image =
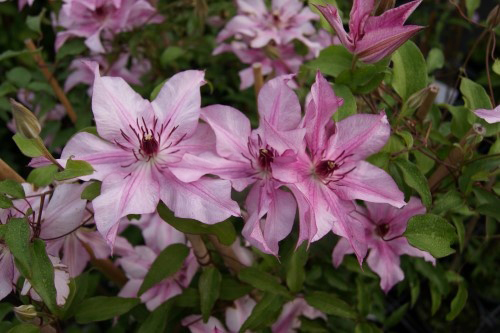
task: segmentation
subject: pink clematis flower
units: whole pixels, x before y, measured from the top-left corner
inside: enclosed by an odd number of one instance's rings
[[[203,323],[201,316],[197,315],[193,315],[183,318],[182,325],[187,326],[192,333],[234,333],[238,332],[243,324],[250,315],[257,302],[248,296],[245,296],[234,301],[234,307],[227,307],[225,314],[225,320],[227,328],[215,317],[210,317],[207,323]],[[303,298],[298,298],[285,304],[281,313],[277,320],[271,327],[272,333],[289,333],[296,332],[300,325],[299,317],[303,316],[311,319],[322,318],[326,320],[325,314],[309,306]]]
[[[88,92],[90,97],[92,93],[92,85],[94,81],[94,71],[85,63],[89,61],[94,61],[98,63],[102,72],[108,76],[117,77],[122,77],[127,83],[137,85],[141,84],[140,78],[151,69],[151,63],[145,59],[140,59],[132,58],[130,69],[126,67],[131,57],[130,53],[121,53],[114,63],[110,65],[106,59],[106,58],[99,54],[92,56],[89,58],[82,58],[73,60],[70,65],[70,69],[72,72],[67,78],[64,85],[64,90],[68,91],[72,89],[77,85],[82,83],[90,86]]]
[[[18,9],[19,11],[23,9],[26,5],[31,6],[32,6],[35,0],[18,0]]]
[[[172,172],[183,181],[193,181],[205,174],[213,174],[225,179],[230,179],[235,189],[240,192],[249,185],[253,183],[246,200],[248,215],[242,234],[254,246],[267,253],[277,255],[279,249],[278,242],[289,234],[292,228],[296,210],[296,203],[291,193],[278,189],[284,184],[276,180],[272,165],[273,161],[283,159],[287,161],[292,160],[301,146],[306,131],[298,127],[301,120],[301,111],[297,96],[287,85],[291,76],[284,76],[273,79],[264,85],[258,97],[258,106],[260,118],[260,127],[252,131],[249,120],[239,111],[228,106],[216,105],[203,108],[201,118],[210,125],[215,132],[218,157],[211,152],[198,156],[185,154],[181,165],[172,167]]]
[[[387,204],[380,204],[366,203],[366,208],[358,205],[352,215],[362,226],[364,233],[363,241],[367,246],[370,251],[367,260],[368,265],[373,271],[381,277],[380,285],[386,294],[393,286],[404,279],[404,274],[400,267],[400,256],[404,254],[417,257],[421,257],[435,265],[435,259],[427,252],[412,247],[402,235],[406,229],[408,220],[413,216],[425,213],[426,209],[418,198],[412,197],[406,206],[401,209],[395,208]],[[347,239],[341,238],[335,248],[332,255],[334,265],[338,267],[342,261],[345,254],[353,253],[353,250]]]
[[[145,220],[139,223],[148,225],[144,229],[152,228],[158,233],[153,235],[150,231],[143,233],[146,242],[146,246],[136,246],[134,250],[123,256],[118,262],[123,268],[129,280],[122,289],[118,295],[122,297],[136,297],[140,287],[144,279],[152,264],[160,252],[169,245],[177,243],[186,243],[185,235],[164,222],[156,219],[157,214],[148,214]],[[183,266],[174,276],[165,279],[150,289],[140,296],[142,302],[145,303],[147,308],[151,311],[169,299],[182,293],[183,288],[188,287],[198,268],[198,264],[194,255],[190,253]]]
[[[101,195],[92,201],[97,229],[112,247],[117,232],[120,219],[129,214],[145,214],[154,212],[160,199],[179,217],[192,218],[208,224],[219,222],[231,216],[238,216],[240,212],[237,203],[230,199],[231,183],[225,180],[202,178],[192,182],[183,182],[171,173],[170,167],[179,163],[186,152],[196,154],[214,149],[214,137],[209,127],[203,124],[198,125],[201,97],[199,88],[204,82],[204,73],[200,71],[185,71],[174,76],[163,86],[156,99],[152,102],[145,100],[129,87],[122,78],[101,77],[97,64],[93,63],[95,78],[93,87],[92,106],[99,137],[89,133],[81,132],[77,134],[68,142],[61,155],[61,164],[71,157],[89,162],[96,171],[82,180],[96,179],[102,181]]]
[[[349,24],[349,34],[345,31],[340,17],[337,8],[331,5],[322,6],[318,5],[316,6],[328,21],[339,37],[342,44],[351,52],[358,56],[359,59],[367,63],[375,63],[393,52],[401,45],[424,27],[412,25],[403,26],[405,22],[411,14],[418,6],[422,0],[416,0],[385,12],[379,16],[371,16],[375,4],[375,0],[354,0],[353,6],[351,10]]]
[[[162,17],[156,13],[156,9],[146,0],[64,0],[64,3],[59,14],[57,25],[62,27],[66,30],[58,33],[56,37],[55,47],[57,51],[70,37],[85,37],[85,43],[93,52],[104,53],[105,49],[100,39],[102,38],[107,41],[111,40],[117,33],[130,30],[148,23],[159,23],[163,21]]]
[[[348,213],[355,209],[351,200],[358,199],[374,202],[387,203],[401,208],[405,203],[403,194],[389,175],[383,170],[362,160],[383,147],[390,135],[390,126],[384,113],[377,115],[360,114],[351,116],[337,123],[333,122],[332,115],[343,103],[342,99],[336,97],[331,87],[322,75],[318,72],[309,97],[306,102],[306,108],[303,124],[306,130],[305,141],[306,148],[299,150],[296,162],[284,163],[277,161],[273,164],[274,175],[281,181],[290,183],[288,186],[298,201],[300,220],[299,245],[304,241],[317,241],[332,229],[335,233],[345,237],[353,244],[360,260],[363,246],[356,241],[359,237],[352,227],[347,217]]]
[[[493,109],[492,110],[484,109],[479,109],[474,111],[475,115],[483,119],[488,123],[491,124],[500,122],[500,104]]]

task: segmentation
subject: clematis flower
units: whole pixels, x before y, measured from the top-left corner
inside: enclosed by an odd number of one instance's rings
[[[11,293],[16,283],[19,274],[14,264],[14,259],[12,255],[7,246],[0,241],[0,300],[1,300]]]
[[[140,59],[132,58],[130,69],[126,67],[131,58],[131,54],[123,52],[119,55],[115,62],[110,65],[106,59],[106,58],[99,54],[91,56],[90,58],[81,58],[73,60],[70,65],[70,69],[72,72],[67,78],[64,85],[64,90],[68,91],[72,89],[77,85],[82,83],[90,86],[88,92],[91,97],[92,85],[94,81],[94,71],[85,64],[89,61],[94,61],[98,63],[102,72],[108,76],[121,77],[128,83],[137,85],[141,84],[140,78],[151,69],[151,63],[145,59]]]
[[[185,71],[174,76],[163,86],[156,99],[152,102],[145,100],[129,87],[122,78],[100,77],[98,64],[92,63],[95,79],[93,87],[92,106],[99,137],[85,132],[77,133],[68,143],[62,153],[60,163],[65,164],[70,157],[89,162],[95,170],[91,176],[80,177],[84,180],[95,179],[102,181],[101,194],[92,202],[95,213],[94,217],[97,228],[112,248],[120,219],[128,214],[145,214],[154,212],[160,199],[179,217],[196,219],[205,223],[215,223],[240,214],[238,204],[230,199],[231,186],[228,181],[204,177],[192,182],[183,182],[171,173],[170,167],[180,162],[185,152],[196,154],[214,149],[214,138],[209,126],[202,124],[198,125],[201,98],[199,88],[204,82],[204,73],[200,71]]]
[[[23,9],[26,5],[31,6],[33,5],[34,1],[35,0],[18,0],[18,9],[19,11]]]
[[[306,102],[306,108],[303,124],[306,130],[305,141],[306,149],[300,149],[295,162],[287,163],[275,162],[272,166],[276,179],[289,183],[288,187],[296,197],[299,208],[300,221],[299,244],[306,240],[310,242],[318,240],[331,230],[335,233],[347,238],[353,245],[361,261],[364,244],[357,242],[359,235],[352,227],[347,217],[348,213],[355,209],[351,200],[358,199],[372,202],[387,203],[401,208],[405,203],[403,194],[389,175],[383,170],[368,163],[363,160],[383,147],[389,138],[390,126],[384,113],[376,115],[361,114],[351,116],[337,123],[333,123],[332,116],[344,101],[336,96],[331,87],[322,75],[318,72],[309,97]]]
[[[140,27],[149,23],[159,23],[163,21],[162,17],[156,13],[156,9],[146,0],[64,0],[64,3],[59,14],[57,25],[65,29],[57,34],[55,45],[57,51],[70,37],[84,37],[86,45],[94,52],[101,53],[105,53],[105,48],[102,43],[101,38],[107,41],[111,40],[117,33],[131,30],[136,27]]]
[[[479,109],[474,111],[475,115],[483,119],[488,123],[491,124],[500,122],[500,104],[493,109],[491,110],[483,109]]]
[[[201,114],[202,119],[211,126],[216,136],[216,145],[218,156],[212,153],[207,153],[197,156],[185,153],[182,163],[173,167],[172,172],[180,179],[186,181],[194,181],[205,174],[213,174],[225,179],[230,179],[235,189],[240,192],[249,185],[253,184],[246,200],[248,215],[242,234],[254,246],[267,253],[278,255],[278,243],[291,232],[296,210],[296,203],[291,193],[280,189],[283,183],[276,180],[272,165],[275,160],[292,160],[301,146],[306,131],[298,127],[301,120],[301,111],[297,96],[287,85],[291,76],[283,76],[271,80],[263,86],[258,97],[258,105],[260,120],[260,127],[252,131],[249,120],[239,111],[228,106],[215,105],[204,108]]]
[[[143,234],[146,242],[146,246],[136,246],[133,251],[122,257],[118,262],[124,270],[129,279],[118,295],[121,297],[136,297],[140,287],[153,262],[161,251],[169,245],[177,243],[186,243],[185,235],[161,220],[160,225],[151,213],[149,221],[144,221],[150,224],[148,227],[154,226],[154,230],[158,233],[155,235],[147,232]],[[183,288],[188,287],[198,268],[198,264],[195,257],[191,252],[185,261],[182,269],[172,276],[163,280],[144,293],[140,297],[142,302],[145,303],[147,308],[151,311],[169,299],[182,293]]]
[[[257,302],[248,296],[245,296],[236,300],[233,307],[227,307],[225,314],[225,320],[227,328],[215,317],[210,317],[207,323],[203,323],[201,316],[197,315],[193,315],[183,318],[182,325],[187,326],[192,333],[212,333],[216,332],[225,333],[234,333],[238,332],[243,324],[250,315]],[[300,325],[299,317],[303,316],[311,319],[322,318],[326,320],[326,315],[308,305],[303,298],[298,298],[285,304],[281,313],[277,320],[271,327],[272,333],[287,333],[296,332]]]
[[[405,254],[416,257],[421,257],[435,265],[435,259],[427,252],[412,247],[402,235],[406,229],[408,220],[413,216],[425,213],[425,208],[418,198],[412,197],[406,206],[400,209],[395,208],[387,204],[382,204],[366,203],[366,208],[358,205],[356,206],[356,210],[350,214],[361,224],[364,231],[363,242],[368,245],[369,253],[367,260],[368,266],[381,278],[380,285],[386,294],[393,286],[404,279],[404,274],[400,267],[400,256]],[[335,248],[332,255],[334,265],[338,267],[346,254],[353,253],[353,250],[347,239],[341,238]]]
[[[340,17],[337,8],[331,5],[322,6],[317,4],[316,6],[336,32],[342,44],[351,52],[358,56],[359,59],[367,63],[375,63],[393,52],[406,41],[424,27],[412,25],[403,25],[414,10],[418,7],[422,0],[416,0],[387,11],[379,16],[372,16],[375,4],[375,0],[354,0],[353,6],[350,13],[349,28],[349,34],[345,31]]]

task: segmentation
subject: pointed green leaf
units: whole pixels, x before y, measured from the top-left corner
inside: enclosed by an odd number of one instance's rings
[[[248,331],[256,331],[270,326],[274,322],[281,312],[282,307],[284,302],[283,298],[277,295],[270,293],[268,293],[259,301],[253,309],[251,314],[246,320],[241,327],[239,331],[241,333]]]
[[[200,300],[201,310],[204,323],[207,322],[211,314],[211,311],[216,301],[219,297],[222,278],[220,272],[216,268],[211,266],[204,269],[200,277],[198,287],[199,285]]]
[[[66,166],[64,170],[56,174],[55,177],[56,180],[66,180],[80,177],[90,175],[94,172],[94,170],[91,165],[87,162],[82,160],[77,160],[69,159],[66,164]]]
[[[458,289],[457,293],[451,302],[450,311],[447,315],[446,318],[447,321],[451,321],[453,320],[458,316],[465,306],[467,301],[468,296],[468,292],[466,287],[465,282],[461,282]]]
[[[286,296],[290,296],[290,294],[286,288],[278,282],[275,276],[253,267],[248,267],[241,270],[238,274],[240,280],[247,283],[260,290],[265,291],[271,293],[278,294]]]
[[[289,259],[286,264],[286,281],[287,285],[292,292],[297,292],[301,290],[305,280],[305,265],[308,258],[307,245],[308,244],[304,243],[294,251]]]
[[[32,157],[38,157],[43,155],[43,151],[41,150],[37,144],[35,139],[29,139],[25,138],[19,134],[17,132],[13,137],[13,139],[20,150],[25,156]]]
[[[392,55],[393,67],[393,73],[392,86],[401,97],[406,100],[413,94],[427,86],[427,69],[425,60],[419,48],[411,41],[407,41]]]
[[[23,188],[21,184],[13,180],[8,179],[6,180],[0,181],[0,193],[3,193],[8,195],[12,197],[13,198],[18,199],[25,198],[25,193]]]
[[[49,185],[54,181],[55,176],[58,172],[58,167],[52,164],[46,166],[40,167],[32,170],[28,176],[27,181],[32,184],[41,187]]]
[[[81,195],[81,199],[92,201],[93,200],[98,196],[100,195],[102,182],[96,181],[94,182],[93,182],[89,185],[83,190]]]
[[[350,319],[355,319],[357,315],[355,311],[344,301],[334,294],[319,291],[315,291],[305,296],[306,302],[311,306],[324,313]]]
[[[76,310],[75,317],[77,323],[82,324],[98,321],[108,320],[114,317],[122,315],[130,311],[134,307],[140,303],[140,298],[131,298],[111,297],[97,296],[92,298],[84,299]]]
[[[409,221],[404,235],[408,240],[411,245],[429,253],[436,258],[444,257],[455,252],[455,250],[450,247],[457,239],[455,228],[451,225],[443,218],[436,215],[429,214],[413,216]]]
[[[432,203],[432,198],[428,183],[425,177],[416,165],[402,158],[397,158],[394,162],[398,168],[400,170],[406,184],[412,188],[420,195],[422,202],[426,207],[430,207]]]

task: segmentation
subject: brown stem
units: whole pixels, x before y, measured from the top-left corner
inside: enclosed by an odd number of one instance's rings
[[[485,60],[486,68],[487,80],[489,89],[490,97],[491,102],[493,107],[495,107],[495,102],[494,95],[491,78],[490,73],[489,58],[490,54],[490,49],[492,42],[492,41],[495,37],[495,33],[491,32],[487,43]]]
[[[107,259],[97,259],[91,247],[87,244],[81,241],[80,241],[82,245],[90,256],[91,258],[91,264],[97,268],[100,271],[108,278],[112,281],[115,282],[117,286],[122,287],[126,284],[128,280],[123,271],[116,266],[114,264],[111,260]]]
[[[185,234],[187,238],[191,244],[193,251],[194,254],[198,262],[201,266],[206,266],[211,265],[211,258],[208,250],[203,240],[200,235],[190,234]]]
[[[246,267],[244,264],[242,264],[231,247],[224,245],[220,243],[216,236],[212,235],[208,236],[214,246],[216,250],[220,253],[225,264],[229,268],[236,274],[242,269]]]
[[[49,70],[47,65],[38,51],[34,43],[31,39],[26,39],[25,44],[28,50],[31,51],[31,54],[34,60],[37,64],[40,70],[44,76],[51,86],[54,92],[59,100],[64,106],[69,117],[74,124],[77,120],[77,116],[73,108],[63,90],[53,75]]]
[[[26,181],[13,169],[2,159],[0,159],[0,180],[4,180],[9,179],[22,183]]]
[[[251,67],[253,68],[254,82],[254,87],[256,99],[257,99],[260,91],[264,83],[264,80],[262,72],[262,66],[260,63],[256,63]]]
[[[425,98],[416,113],[416,118],[421,121],[423,122],[431,109],[432,106],[439,92],[439,87],[434,84],[430,84],[427,90]]]

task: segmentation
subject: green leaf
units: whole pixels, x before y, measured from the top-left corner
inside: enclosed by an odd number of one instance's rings
[[[0,208],[5,209],[7,209],[13,207],[13,203],[11,199],[4,194],[0,194]]]
[[[0,321],[2,321],[5,317],[8,314],[12,311],[13,307],[13,305],[8,303],[0,303]]]
[[[492,70],[498,75],[500,75],[500,59],[495,59],[495,60],[492,66]]]
[[[3,193],[8,195],[15,199],[23,199],[26,195],[24,194],[24,190],[21,184],[11,179],[7,179],[0,182],[0,193]]]
[[[93,200],[98,196],[100,195],[102,182],[96,181],[94,182],[93,182],[84,189],[81,194],[81,199],[86,200],[92,201]]]
[[[307,245],[304,241],[304,243],[294,251],[289,259],[286,263],[286,282],[289,289],[293,292],[297,292],[301,290],[303,286],[306,277],[305,270],[305,265],[308,258]]]
[[[154,88],[150,95],[150,100],[153,101],[157,96],[161,90],[163,86],[167,80],[166,78],[165,80],[164,80]]]
[[[211,266],[203,270],[198,283],[199,288],[200,300],[200,306],[202,314],[203,320],[206,324],[211,314],[211,311],[216,301],[219,297],[222,277],[219,271],[215,267]]]
[[[52,164],[46,166],[40,167],[32,170],[28,176],[27,179],[28,182],[37,186],[40,187],[46,186],[50,184],[54,181],[55,176],[58,172],[58,167]]]
[[[480,85],[467,78],[463,77],[461,80],[460,89],[464,99],[465,105],[469,110],[473,111],[479,109],[492,109],[491,102],[485,89]]]
[[[239,331],[241,333],[248,331],[256,331],[270,326],[274,322],[281,312],[282,307],[284,302],[283,298],[274,294],[270,293],[269,294],[265,294],[263,298],[259,301],[253,309],[251,314],[246,320],[241,327]]]
[[[140,303],[140,298],[127,298],[113,297],[97,296],[83,300],[76,310],[75,317],[77,323],[82,324],[98,321],[102,321],[110,319],[114,317],[122,315],[130,311],[134,307]]]
[[[489,216],[499,221],[500,221],[500,213],[499,206],[493,203],[485,203],[487,204],[482,204],[476,207],[476,211],[481,214],[487,216]]]
[[[442,214],[446,213],[451,210],[462,205],[463,201],[460,195],[456,190],[452,189],[447,192],[441,196],[437,197],[434,203],[433,213],[438,214]]]
[[[466,108],[462,106],[455,106],[447,105],[446,107],[452,115],[451,127],[451,131],[454,136],[459,139],[463,138],[472,126],[470,122],[468,121],[469,117],[473,117],[473,114]]]
[[[163,220],[178,230],[184,233],[195,234],[214,234],[223,245],[232,245],[236,238],[236,232],[230,219],[222,222],[210,225],[209,224],[205,224],[193,219],[182,218],[176,217],[172,211],[161,201],[157,208],[158,213]]]
[[[248,267],[241,270],[238,274],[238,278],[242,281],[249,284],[258,289],[264,291],[271,293],[283,295],[288,297],[290,294],[287,289],[276,280],[276,277],[263,271],[253,267]]]
[[[395,326],[399,323],[406,313],[409,307],[409,303],[406,303],[394,311],[388,316],[384,322],[384,330],[387,330]]]
[[[0,61],[2,61],[10,58],[13,57],[30,53],[30,51],[26,50],[16,51],[12,50],[8,50],[1,53],[0,54]]]
[[[246,295],[251,292],[253,288],[246,284],[241,283],[235,279],[231,277],[227,276],[223,276],[220,289],[220,299],[228,301],[232,301],[242,297]]]
[[[137,333],[165,332],[165,331],[172,307],[176,298],[174,298],[167,301],[162,304],[149,314],[145,321],[141,325]]]
[[[15,85],[20,88],[26,87],[28,85],[32,78],[31,72],[25,68],[23,67],[16,67],[9,70],[6,74],[6,78]]]
[[[426,87],[427,83],[427,72],[425,59],[417,46],[411,41],[407,41],[392,55],[393,67],[393,71],[392,86],[401,97],[405,100],[418,91]]]
[[[461,282],[458,289],[457,293],[451,302],[450,311],[447,315],[446,318],[447,321],[451,321],[455,319],[460,313],[463,309],[467,301],[468,296],[468,292],[466,287],[465,282]]]
[[[397,158],[394,162],[400,171],[407,185],[414,189],[420,196],[422,200],[422,202],[426,207],[430,207],[432,203],[432,198],[428,183],[425,177],[415,164],[412,163],[407,160],[401,158]]]
[[[305,299],[308,304],[318,310],[327,314],[350,319],[356,319],[356,312],[344,301],[334,294],[319,291],[315,291],[311,293],[306,295],[305,294]]]
[[[456,240],[456,233],[454,228],[444,219],[436,215],[429,214],[413,216],[409,221],[404,235],[408,240],[411,245],[429,253],[436,258],[444,257],[455,252],[455,250],[450,247]]]
[[[151,266],[150,270],[148,271],[138,292],[139,296],[164,279],[171,276],[181,269],[182,266],[189,253],[189,249],[186,245],[178,243],[180,244],[173,244],[165,248],[157,257]]]
[[[333,87],[336,95],[343,98],[344,102],[342,106],[337,110],[333,116],[333,120],[337,122],[349,116],[357,113],[357,107],[355,98],[351,91],[347,86],[340,84],[335,84]]]
[[[444,56],[444,54],[442,50],[438,48],[432,48],[429,52],[428,54],[426,64],[427,62],[427,69],[428,73],[430,73],[437,69],[441,69],[444,65],[445,61]]]
[[[31,275],[30,243],[30,229],[27,220],[24,218],[11,218],[7,226],[7,230],[5,236],[5,241],[10,251],[15,258],[16,266],[22,275],[29,278]]]
[[[46,252],[45,243],[39,239],[35,239],[30,247],[31,265],[32,274],[31,277],[27,277],[33,287],[53,313],[57,313],[56,294],[56,290],[54,282],[54,267]]]
[[[37,333],[41,332],[39,327],[28,323],[21,323],[11,328],[7,333]]]
[[[84,43],[83,39],[73,39],[64,43],[62,47],[57,51],[56,56],[56,61],[61,61],[64,57],[69,56],[73,56],[81,54],[87,49],[86,45]]]
[[[330,75],[334,77],[338,76],[342,72],[347,69],[351,69],[353,56],[346,48],[340,45],[332,45],[322,50],[317,58],[305,64],[305,66],[313,70],[318,70],[325,75]]]
[[[18,88],[10,82],[6,81],[4,81],[0,86],[0,96],[4,96],[16,92]]]
[[[458,241],[460,252],[463,252],[464,248],[465,236],[465,230],[463,221],[463,217],[452,216],[452,220],[454,225],[456,229]]]
[[[431,284],[437,287],[441,295],[446,295],[449,291],[449,283],[445,277],[445,273],[443,269],[439,266],[435,266],[421,258],[414,260],[415,269],[429,280]]]
[[[470,18],[472,18],[476,10],[479,8],[480,4],[480,0],[465,0],[465,6],[467,10],[467,16]]]
[[[39,147],[36,142],[36,139],[29,139],[25,138],[19,134],[17,132],[13,137],[13,139],[20,150],[25,156],[32,157],[38,157],[43,155],[43,152]]]
[[[431,302],[431,315],[434,315],[439,309],[441,305],[442,301],[442,296],[437,286],[433,284],[430,284]]]
[[[183,55],[186,51],[183,49],[179,47],[175,46],[170,46],[165,49],[162,53],[160,57],[160,62],[162,67],[165,68],[171,63]]]
[[[66,164],[66,166],[64,170],[60,172],[55,175],[55,179],[60,181],[62,180],[66,180],[80,177],[90,175],[94,172],[94,170],[91,165],[87,162],[82,160],[77,160],[69,159]]]
[[[41,22],[44,16],[45,16],[46,8],[43,8],[41,12],[36,16],[28,16],[26,19],[26,23],[29,29],[33,30],[33,31],[38,33],[41,34]]]

